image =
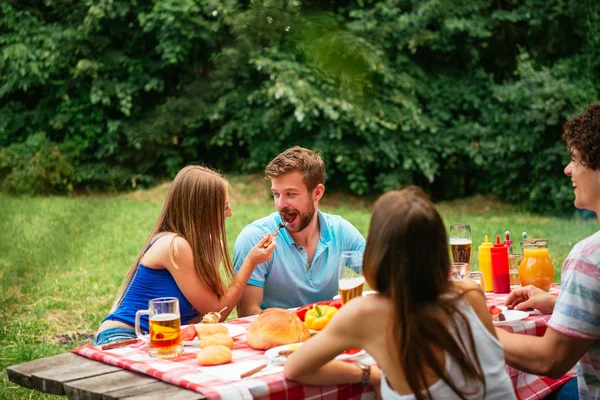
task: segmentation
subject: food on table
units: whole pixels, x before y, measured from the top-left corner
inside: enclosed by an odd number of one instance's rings
[[[295,311],[299,318],[303,321],[305,320],[305,316],[307,311],[311,309],[316,305],[324,305],[336,307],[338,310],[342,305],[341,301],[342,300],[339,299],[335,300],[330,300],[322,301],[305,305],[299,308]]]
[[[225,364],[231,362],[232,358],[232,353],[231,349],[223,345],[213,345],[208,347],[203,348],[198,352],[197,356],[197,360],[200,365],[207,366]]]
[[[492,317],[493,322],[494,321],[503,321],[507,320],[501,308],[491,305],[493,306],[488,306],[488,309]]]
[[[223,345],[231,349],[233,348],[233,340],[228,334],[219,332],[214,334],[203,337],[200,343],[200,348],[204,348],[215,345]]]
[[[304,342],[310,338],[310,334],[307,328],[295,313],[281,308],[270,308],[261,312],[254,322],[252,323],[247,332],[247,340],[250,347],[260,350],[266,350],[280,345],[300,342]]]
[[[335,313],[339,310],[335,306],[319,305],[315,305],[313,309],[307,311],[305,317],[304,323],[308,329],[318,330],[322,330],[329,322]]]
[[[205,314],[202,319],[200,323],[205,324],[214,324],[218,323],[221,318],[221,317],[220,313],[216,312],[210,312],[206,314]]]
[[[204,339],[204,337],[218,333],[223,333],[227,334],[229,333],[228,329],[224,326],[219,324],[204,324],[200,323],[194,325],[196,332],[198,338],[202,340]]]
[[[194,340],[197,336],[196,330],[194,326],[195,325],[188,325],[181,328],[181,340],[184,341],[190,341]]]
[[[222,318],[221,313],[222,312],[228,308],[226,307],[225,307],[218,312],[209,312],[204,315],[200,323],[207,324],[217,324],[221,319]]]

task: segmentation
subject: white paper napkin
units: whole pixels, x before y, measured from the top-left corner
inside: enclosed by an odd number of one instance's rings
[[[263,364],[268,363],[267,367],[264,368],[256,373],[245,379],[255,378],[254,377],[278,373],[283,371],[283,366],[274,364],[265,359],[266,360],[253,360],[227,364],[216,366],[198,367],[198,369],[201,373],[206,374],[218,379],[226,381],[238,381],[242,379],[240,375],[257,367]]]

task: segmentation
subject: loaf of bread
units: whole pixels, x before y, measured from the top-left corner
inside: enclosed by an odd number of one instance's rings
[[[197,336],[200,340],[203,340],[205,336],[209,336],[218,333],[223,333],[228,335],[229,331],[225,326],[218,324],[204,324],[200,323],[194,325],[196,330]]]
[[[233,348],[233,339],[227,334],[219,332],[212,335],[204,336],[200,343],[200,348],[205,348],[214,345],[223,345],[231,349]]]
[[[254,322],[250,326],[247,333],[247,340],[250,347],[261,350],[266,350],[280,345],[300,342],[304,342],[310,338],[310,333],[304,324],[295,313],[281,308],[272,308],[262,311]]]
[[[198,352],[197,356],[197,360],[200,365],[207,366],[225,364],[231,362],[232,358],[232,351],[228,347],[221,345],[213,345],[208,347],[203,348]]]

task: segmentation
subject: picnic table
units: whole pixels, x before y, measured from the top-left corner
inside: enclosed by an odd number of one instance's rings
[[[228,380],[223,375],[207,373],[205,368],[198,368],[195,358],[195,350],[187,348],[183,356],[170,360],[148,359],[147,354],[147,343],[140,343],[119,349],[102,351],[99,347],[85,345],[68,353],[36,360],[8,367],[7,371],[9,380],[24,387],[55,395],[65,395],[73,399],[196,399],[262,398],[266,399],[293,398],[348,398],[365,399],[374,398],[373,388],[354,385],[310,386],[288,381],[284,378],[280,367],[270,366],[249,378]],[[518,399],[542,399],[570,379],[575,373],[571,372],[557,380],[525,373],[507,366]],[[533,313],[526,318],[501,327],[509,331],[530,335],[542,336],[545,332],[550,315]],[[249,366],[268,361],[263,352],[249,348],[244,335],[235,338],[234,351],[234,360],[242,369],[247,370]],[[506,295],[487,293],[486,298],[488,305],[502,305]],[[226,321],[247,328],[257,316]],[[347,361],[371,364],[375,362],[367,353]],[[560,288],[555,285],[550,292],[557,294]]]

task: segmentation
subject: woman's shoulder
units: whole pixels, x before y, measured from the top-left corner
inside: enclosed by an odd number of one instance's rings
[[[367,296],[360,297],[352,300],[343,306],[340,310],[350,319],[354,321],[360,321],[362,326],[370,326],[371,323],[379,321],[383,319],[387,320],[388,315],[393,309],[393,305],[390,299],[378,294],[374,294]]]
[[[485,295],[482,291],[480,286],[476,282],[468,280],[464,280],[462,281],[458,281],[452,282],[454,288],[457,294],[457,299],[464,299],[468,305],[482,322],[488,331],[495,337],[494,329],[485,299]]]
[[[188,241],[182,236],[172,232],[160,232],[153,237],[150,241],[151,244],[143,258],[147,265],[151,267],[155,266],[170,267],[173,263],[178,264],[193,257],[192,249]]]
[[[483,295],[480,285],[476,282],[469,279],[463,279],[465,280],[452,281],[450,285],[450,292],[460,296],[461,295],[467,298],[477,298]]]

